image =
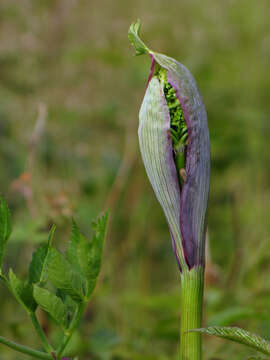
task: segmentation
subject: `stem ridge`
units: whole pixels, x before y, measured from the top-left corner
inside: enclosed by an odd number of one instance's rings
[[[202,360],[202,349],[201,334],[194,332],[190,332],[190,330],[201,327],[202,319],[203,294],[204,280],[204,269],[201,265],[197,267],[193,267],[191,270],[185,271],[181,274],[181,314],[180,337],[180,360]]]

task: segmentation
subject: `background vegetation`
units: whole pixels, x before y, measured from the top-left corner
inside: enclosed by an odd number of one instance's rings
[[[53,222],[57,224],[56,243],[59,248],[64,247],[71,228],[71,216],[75,217],[85,234],[89,235],[91,219],[104,209],[111,208],[110,230],[106,245],[102,274],[92,302],[70,349],[70,354],[81,353],[80,359],[122,359],[147,360],[176,358],[179,318],[179,278],[165,220],[148,182],[140,157],[137,139],[138,112],[143,96],[150,63],[147,57],[135,58],[127,38],[129,24],[138,18],[142,20],[143,39],[152,48],[175,58],[188,66],[196,78],[208,111],[212,151],[212,171],[209,213],[209,233],[205,304],[205,325],[238,325],[270,338],[270,147],[270,81],[269,60],[270,56],[269,1],[217,0],[138,0],[134,1],[112,0],[0,0],[0,191],[11,207],[14,227],[7,251],[6,268],[12,267],[22,276],[26,273],[32,250],[47,237],[48,230]],[[39,340],[33,336],[31,324],[2,286],[0,292],[1,323],[0,334],[39,348]],[[205,359],[243,359],[248,351],[238,345],[205,337]],[[55,342],[58,336],[53,323],[44,313],[39,313],[45,330]],[[27,358],[0,346],[0,358],[6,360]]]

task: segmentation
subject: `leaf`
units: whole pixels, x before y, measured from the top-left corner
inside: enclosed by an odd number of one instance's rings
[[[237,327],[222,327],[215,326],[211,327],[191,330],[191,331],[195,331],[207,334],[208,335],[212,335],[240,343],[255,349],[256,350],[267,355],[270,355],[270,342],[257,335]]]
[[[34,288],[33,293],[35,299],[38,304],[44,311],[48,312],[55,321],[64,328],[68,327],[67,326],[67,323],[68,309],[59,297],[45,289],[40,287],[34,284]]]
[[[67,309],[68,317],[68,321],[73,318],[75,314],[78,309],[78,304],[67,294],[62,291],[63,290],[58,289],[56,293],[56,296],[59,297],[66,307]]]
[[[72,299],[77,302],[80,302],[85,300],[87,293],[87,288],[88,288],[86,279],[82,275],[77,272],[73,270],[70,264],[60,252],[53,248],[50,251],[48,266],[48,275],[49,279],[56,288],[62,290],[72,297]]]
[[[258,356],[252,356],[245,359],[246,360],[269,360],[269,359]]]
[[[10,214],[7,203],[4,199],[1,199],[0,202],[0,273],[3,262],[4,253],[5,247],[9,238],[11,233],[11,229]]]
[[[106,231],[108,219],[108,214],[106,214],[98,218],[96,222],[93,222],[93,228],[95,232],[93,238],[89,241],[81,234],[77,225],[75,221],[73,221],[71,241],[70,240],[69,246],[66,253],[68,261],[72,264],[74,268],[86,278],[88,283],[88,298],[90,297],[94,289],[96,283],[97,277],[100,271],[103,251],[104,240],[106,236]]]
[[[89,244],[86,238],[81,234],[79,229],[76,223],[73,218],[72,225],[72,229],[71,238],[66,254],[67,259],[72,265],[79,273],[83,273],[84,276],[87,276],[88,258],[87,251],[88,253],[88,246]]]
[[[53,225],[50,231],[48,241],[47,243],[39,247],[33,254],[31,262],[29,268],[29,282],[41,285],[46,283],[48,275],[47,272],[47,266],[49,253],[51,246],[55,230],[55,225]]]
[[[88,280],[88,287],[89,285],[88,294],[89,299],[95,287],[96,281],[100,271],[102,262],[103,251],[104,245],[104,241],[106,237],[108,220],[108,212],[103,215],[104,216],[99,217],[96,221],[91,224],[95,232],[94,235],[89,244],[89,251],[87,252],[88,256],[88,262],[86,276]]]
[[[33,297],[33,286],[27,282],[24,282],[18,278],[17,277],[12,270],[13,269],[10,269],[9,274],[9,282],[14,295],[19,303],[24,307],[27,312],[33,312],[35,311],[37,306],[36,302]]]
[[[139,35],[140,28],[141,24],[140,20],[135,21],[137,22],[132,23],[129,29],[128,33],[128,37],[135,49],[135,55],[139,55],[147,53],[150,51],[140,38]]]

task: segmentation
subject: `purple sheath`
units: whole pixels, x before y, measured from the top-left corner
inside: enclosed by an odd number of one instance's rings
[[[210,146],[206,111],[195,81],[193,77],[187,68],[173,59],[161,54],[151,52],[150,55],[153,60],[145,96],[140,112],[139,139],[142,156],[148,176],[158,200],[162,207],[168,222],[175,252],[180,270],[189,269],[197,265],[204,265],[204,255],[206,224],[206,217],[209,191],[210,171]],[[186,172],[187,178],[181,190],[179,184],[173,157],[172,142],[170,134],[170,124],[169,111],[160,81],[153,74],[153,68],[156,62],[167,71],[167,80],[174,89],[181,105],[188,130],[188,141],[186,155]]]

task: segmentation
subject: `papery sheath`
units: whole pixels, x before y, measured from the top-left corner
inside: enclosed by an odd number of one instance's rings
[[[208,202],[210,178],[210,145],[206,110],[194,78],[188,69],[182,64],[171,58],[161,54],[154,53],[153,57],[163,68],[167,70],[167,77],[168,81],[174,89],[182,107],[188,130],[188,141],[186,153],[186,181],[181,191],[180,224],[182,243],[186,261],[190,269],[195,265],[204,264],[204,254],[206,223],[206,217]]]
[[[169,57],[150,50],[142,41],[139,36],[140,21],[131,25],[129,32],[129,37],[136,50],[136,54],[149,54],[152,60],[150,74],[148,79],[146,92],[140,112],[139,139],[141,153],[146,170],[156,196],[162,207],[168,222],[174,250],[177,256],[178,263],[181,270],[190,269],[198,265],[204,265],[204,255],[206,224],[206,218],[208,202],[210,175],[210,146],[206,110],[195,81],[191,73],[184,65]],[[181,156],[184,156],[184,168],[176,169],[175,160],[177,154],[172,141],[171,134],[171,125],[170,113],[164,92],[165,81],[174,89],[176,97],[179,101],[185,124],[187,128],[187,139],[184,145],[184,151]],[[161,69],[165,69],[166,73],[165,80],[160,74]]]
[[[182,107],[188,130],[188,141],[186,153],[186,180],[181,192],[180,221],[180,225],[182,244],[185,257],[187,263],[190,269],[195,265],[204,264],[204,254],[206,223],[206,217],[208,201],[210,178],[210,145],[208,128],[206,110],[196,83],[191,73],[185,66],[173,59],[165,55],[153,53],[154,60],[165,69],[167,70],[167,80],[174,89]]]
[[[170,117],[162,87],[157,78],[154,77],[149,81],[139,115],[139,127],[138,134],[141,153],[148,177],[154,190],[156,196],[162,207],[168,222],[172,238],[178,259],[183,267],[184,261],[180,235],[180,226],[179,222],[180,216],[180,193],[179,184],[173,157],[173,152],[170,131]]]

